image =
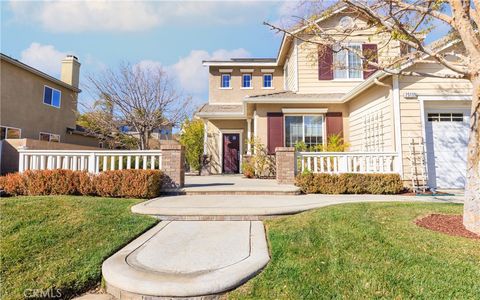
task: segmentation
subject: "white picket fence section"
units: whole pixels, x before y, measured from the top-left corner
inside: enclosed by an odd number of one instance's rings
[[[352,173],[399,173],[400,167],[399,169],[398,155],[394,152],[297,152],[297,163],[300,164],[296,167],[302,172],[306,170],[316,173],[327,173],[331,174]]]
[[[88,171],[89,173],[96,174],[102,171],[112,170],[133,169],[162,169],[162,150],[64,150],[18,150],[19,154],[19,173],[28,170],[66,169],[75,171],[79,170]]]

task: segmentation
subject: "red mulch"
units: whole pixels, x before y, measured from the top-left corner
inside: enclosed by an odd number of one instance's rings
[[[462,215],[452,215],[434,214],[416,220],[415,222],[418,226],[429,229],[435,231],[444,233],[453,236],[459,236],[474,239],[480,239],[480,235],[478,235],[466,229],[463,224],[463,219]]]

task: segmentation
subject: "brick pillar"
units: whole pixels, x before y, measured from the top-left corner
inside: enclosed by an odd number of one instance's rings
[[[275,147],[276,161],[276,179],[279,184],[294,184],[295,180],[296,163],[295,158],[295,147]]]
[[[162,170],[167,177],[167,181],[163,183],[165,188],[179,188],[184,186],[185,174],[185,166],[184,147],[180,145],[162,145],[160,149],[162,150]]]

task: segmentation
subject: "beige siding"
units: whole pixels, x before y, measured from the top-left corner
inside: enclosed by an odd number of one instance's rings
[[[210,67],[209,82],[209,104],[215,104],[224,103],[241,104],[245,96],[251,95],[266,94],[276,92],[284,91],[284,86],[283,67],[252,67],[248,66],[246,67]],[[242,74],[241,69],[254,69],[252,80],[253,89],[242,89]],[[232,69],[231,76],[231,89],[220,89],[221,77],[220,69]],[[273,89],[263,89],[263,76],[262,69],[274,69],[273,78]]]
[[[349,110],[349,122],[350,137],[349,141],[351,151],[394,151],[394,129],[393,106],[392,98],[390,93],[391,88],[375,85],[358,96],[348,104]],[[370,148],[367,148],[367,142],[371,145]],[[391,79],[386,82],[391,85]],[[379,146],[372,147],[372,143]]]
[[[305,42],[300,42],[298,48],[299,93],[336,93],[347,92],[363,80],[318,80],[318,45],[313,43]],[[374,43],[378,45],[379,53],[379,60],[382,62],[390,61],[399,55],[400,49],[397,42],[391,42],[388,47],[385,47],[385,42],[387,39],[383,36],[375,33],[373,29],[360,31],[355,32],[361,34],[366,34],[366,36],[357,36],[349,37],[341,42],[370,43]],[[339,20],[346,15],[339,14],[330,18],[319,24],[324,28],[333,28],[338,26]],[[356,24],[360,27],[365,26],[364,20],[356,20]],[[312,41],[316,40],[315,36],[310,38],[306,37]]]
[[[297,48],[294,43],[293,43],[289,52],[287,56],[288,58],[289,59],[285,62],[287,71],[286,77],[286,89],[292,91],[297,91],[298,87],[297,86]]]
[[[411,179],[411,164],[409,160],[409,145],[413,137],[417,139],[423,137],[420,103],[419,99],[409,99],[405,97],[405,93],[414,93],[419,96],[448,95],[471,95],[471,85],[469,81],[465,80],[436,78],[428,77],[409,77],[403,76],[399,78],[400,96],[400,103],[402,147],[404,172],[404,179]],[[419,63],[408,70],[412,71],[441,74],[442,73],[448,73],[452,74],[453,72],[438,64],[429,62],[431,63]]]

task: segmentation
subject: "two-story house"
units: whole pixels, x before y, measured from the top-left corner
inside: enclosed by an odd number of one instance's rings
[[[80,63],[75,56],[70,55],[61,61],[61,75],[60,79],[55,78],[2,53],[0,59],[1,64],[0,69],[1,88],[0,97],[0,121],[1,139],[28,139],[98,147],[99,143],[97,139],[87,135],[78,128],[76,124],[77,101],[78,93],[80,93],[79,82]]]
[[[283,35],[277,57],[269,59],[233,59],[225,61],[203,61],[209,72],[209,101],[195,115],[204,120],[206,131],[204,152],[210,158],[210,173],[239,173],[243,155],[252,153],[251,138],[259,139],[273,155],[276,147],[292,147],[300,141],[310,146],[326,143],[329,135],[340,134],[349,145],[348,151],[359,152],[396,152],[398,168],[404,180],[410,180],[412,164],[410,150],[412,141],[425,141],[429,185],[434,188],[463,188],[465,179],[465,158],[468,135],[469,109],[471,101],[471,85],[467,80],[398,76],[369,68],[355,53],[336,51],[307,41],[317,38],[303,27],[296,30],[297,39],[291,35]],[[390,62],[404,54],[403,46],[372,30],[355,34],[341,41],[383,62]],[[345,6],[337,9],[328,16],[319,18],[316,23],[326,30],[348,26],[361,28],[367,20],[352,17]],[[426,56],[414,63],[408,62],[397,67],[407,70],[446,73],[452,72]],[[441,51],[462,50],[458,42],[440,41],[437,46]]]

